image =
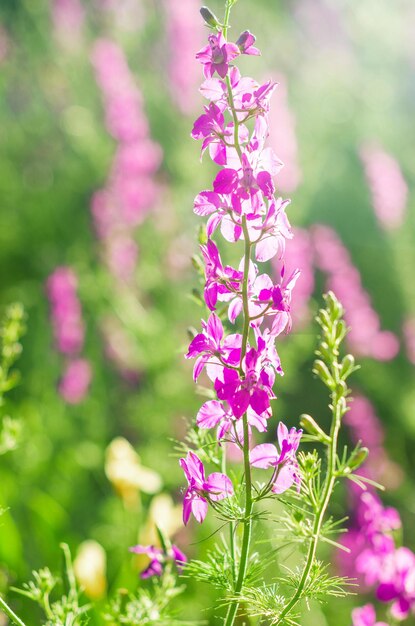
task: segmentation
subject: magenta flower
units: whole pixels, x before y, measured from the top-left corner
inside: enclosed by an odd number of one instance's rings
[[[217,246],[211,239],[206,244],[201,246],[201,250],[205,263],[205,268],[206,282],[204,290],[204,296],[206,304],[210,310],[214,310],[218,300],[225,301],[231,299],[233,294],[238,293],[240,288],[243,277],[243,273],[229,266],[223,266]]]
[[[203,191],[196,196],[194,203],[194,211],[197,215],[204,216],[209,216],[206,226],[207,237],[211,237],[220,223],[221,225],[221,230],[223,237],[232,243],[240,239],[242,234],[242,227],[240,223],[239,215],[241,212],[241,203],[237,197],[220,194],[210,191]]]
[[[256,246],[256,261],[265,262],[276,256],[281,259],[285,252],[285,243],[287,239],[292,239],[293,236],[289,222],[285,212],[285,209],[291,201],[287,200],[283,200],[279,197],[277,201],[273,200],[271,201],[264,221],[258,226],[253,227],[262,233]]]
[[[258,48],[253,45],[256,40],[255,36],[247,30],[242,33],[241,34],[236,42],[236,44],[240,50],[241,54],[253,55],[257,56],[261,54]]]
[[[278,83],[270,80],[260,86],[254,79],[247,77],[242,77],[238,68],[232,67],[229,74],[238,120],[243,122],[246,119],[255,115],[263,115],[268,113],[270,109],[270,103],[271,97]],[[227,98],[227,88],[226,84],[223,80],[216,78],[209,78],[201,86],[200,91],[204,97],[214,102],[222,111],[227,108],[228,103]]]
[[[185,493],[183,504],[183,521],[186,526],[192,513],[198,522],[202,523],[206,516],[208,509],[208,500],[215,501],[219,501],[227,497],[232,496],[234,492],[232,482],[225,474],[216,472],[211,474],[206,478],[203,464],[195,453],[189,451],[186,458],[180,458],[180,464],[185,474],[188,483],[188,487]]]
[[[260,336],[258,336],[258,349],[252,348],[247,352],[242,365],[245,377],[241,378],[238,372],[225,367],[221,375],[215,381],[215,389],[219,399],[227,402],[230,406],[235,417],[240,418],[250,407],[259,417],[268,412],[270,408],[270,400],[275,398],[272,388],[275,380],[275,372],[282,373],[279,359],[275,349],[272,361],[270,357],[270,351],[265,340]]]
[[[203,328],[203,332],[197,335],[190,344],[186,358],[197,358],[194,368],[194,380],[197,380],[200,374],[207,363],[213,363],[214,365],[233,366],[239,365],[242,339],[241,335],[237,334],[224,338],[224,329],[221,321],[215,313],[211,313],[207,322],[202,322]]]
[[[203,139],[202,148],[202,155],[208,147],[210,155],[213,161],[220,165],[225,165],[227,162],[227,140],[232,144],[234,133],[234,125],[231,123],[225,126],[224,116],[220,108],[211,101],[210,105],[205,107],[205,113],[195,121],[191,135],[194,139]],[[239,141],[242,143],[247,141],[249,136],[248,129],[242,125],[238,128],[239,134]]]
[[[81,402],[87,394],[92,378],[92,369],[88,360],[79,358],[69,361],[69,362],[63,375],[59,383],[59,393],[66,402],[70,404],[77,404]]]
[[[295,483],[299,489],[301,481],[298,465],[296,458],[296,452],[299,446],[302,430],[297,431],[294,427],[289,431],[284,424],[280,421],[277,432],[279,451],[274,444],[261,444],[252,449],[250,453],[250,462],[253,467],[265,469],[272,467],[276,468],[272,489],[273,493],[280,494],[287,490]]]
[[[396,620],[402,620],[409,616],[411,609],[415,608],[415,556],[413,552],[405,547],[400,547],[393,552],[389,553],[382,563],[382,566],[379,572],[379,579],[380,583],[377,589],[377,598],[383,602],[392,602],[391,613]]]
[[[246,153],[242,155],[242,167],[238,169],[226,168],[220,170],[213,182],[213,187],[215,192],[227,194],[234,193],[238,194],[243,199],[249,199],[261,192],[267,199],[272,199],[275,191],[275,187],[272,178],[272,172],[264,168],[258,153],[252,152],[250,155]]]
[[[203,65],[204,74],[206,78],[211,78],[216,71],[223,79],[227,75],[229,67],[229,63],[235,59],[240,54],[240,50],[236,44],[227,42],[221,32],[217,35],[211,34],[208,38],[209,44],[200,50],[196,55],[196,57]]]
[[[70,267],[64,266],[56,268],[52,274],[48,277],[46,288],[51,310],[51,318],[57,351],[67,355],[74,355],[80,352],[83,346],[84,340],[84,323],[83,325],[81,306],[77,294],[77,277],[74,271]]]
[[[146,554],[150,559],[150,563],[140,574],[141,579],[146,579],[155,576],[161,576],[163,572],[165,564],[170,561],[174,562],[180,571],[183,564],[187,562],[187,557],[177,546],[173,544],[167,553],[161,548],[151,545],[146,546],[142,545],[137,545],[129,548],[129,551],[136,554]]]
[[[352,626],[389,626],[384,622],[376,622],[376,614],[373,605],[368,604],[360,608],[357,608],[352,611]]]

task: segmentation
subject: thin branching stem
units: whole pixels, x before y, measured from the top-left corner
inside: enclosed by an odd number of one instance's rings
[[[24,622],[16,615],[4,600],[3,600],[0,595],[0,608],[4,613],[12,622],[13,623],[18,626],[26,626]]]
[[[330,441],[326,444],[328,457],[324,486],[321,498],[318,500],[313,527],[313,533],[309,546],[307,556],[303,570],[297,589],[279,614],[278,619],[275,623],[277,626],[283,623],[284,619],[288,617],[292,610],[298,603],[301,599],[315,561],[318,545],[321,540],[322,528],[324,519],[334,488],[337,476],[336,473],[336,468],[338,437],[345,405],[345,399],[340,387],[336,387],[332,392],[331,397],[332,422],[330,432]],[[339,382],[339,371],[338,352],[333,350],[331,366],[331,371],[333,378],[337,385]]]

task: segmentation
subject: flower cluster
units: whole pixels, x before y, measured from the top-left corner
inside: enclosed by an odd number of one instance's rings
[[[137,545],[130,548],[130,552],[137,554],[145,554],[150,560],[150,561],[146,568],[142,571],[140,575],[142,579],[149,578],[153,576],[161,576],[167,563],[172,562],[176,564],[179,570],[183,564],[187,562],[187,556],[174,544],[170,547],[165,549],[152,545],[145,546],[143,545]]]
[[[46,285],[47,293],[50,304],[52,326],[57,350],[68,358],[65,371],[59,384],[59,392],[68,403],[75,404],[80,402],[86,394],[91,380],[92,372],[89,362],[79,356],[83,346],[85,333],[81,307],[77,294],[77,277],[71,268],[65,266],[57,267],[49,277]]]
[[[286,212],[289,201],[275,197],[274,177],[283,165],[267,144],[270,98],[277,84],[271,81],[260,84],[252,78],[242,76],[233,62],[241,55],[259,55],[254,36],[248,31],[243,32],[235,43],[231,43],[217,24],[217,30],[209,35],[207,45],[195,55],[202,65],[205,78],[200,90],[207,101],[203,114],[196,119],[191,135],[202,142],[201,155],[207,152],[213,162],[220,166],[211,189],[201,191],[195,198],[194,213],[207,218],[207,241],[201,245],[205,277],[204,300],[210,313],[201,330],[190,343],[186,358],[195,359],[194,379],[198,380],[203,373],[211,383],[216,397],[204,403],[195,420],[200,429],[215,429],[219,445],[232,443],[244,451],[244,461],[248,468],[272,469],[269,490],[279,495],[295,483],[299,488],[300,478],[296,455],[302,431],[290,430],[282,422],[278,428],[278,447],[272,444],[263,444],[250,449],[252,428],[265,433],[271,414],[271,401],[276,398],[273,388],[276,376],[283,372],[275,344],[276,337],[291,328],[291,296],[299,274],[296,268],[288,275],[283,262],[286,240],[293,237]],[[202,462],[193,451],[180,461],[188,483],[184,501],[183,519],[186,525],[191,514],[200,522],[204,521],[209,504],[233,495],[234,489],[230,478],[224,473],[213,473],[206,477]],[[244,250],[243,257],[235,267],[224,262],[215,238],[219,232],[228,243],[242,242]],[[276,282],[260,269],[259,263],[267,262],[276,256],[281,262],[281,272]],[[227,311],[228,325],[242,325],[242,332],[227,333],[221,317],[223,311]]]
[[[109,178],[106,187],[96,192],[92,199],[91,209],[97,234],[103,245],[107,265],[115,278],[124,281],[130,281],[135,273],[138,251],[133,234],[133,229],[140,224],[156,202],[159,195],[159,189],[154,178],[162,158],[162,152],[160,146],[151,140],[148,121],[144,112],[142,95],[131,74],[122,50],[113,42],[106,40],[97,40],[92,53],[92,61],[97,82],[101,90],[104,103],[107,129],[118,143]]]
[[[402,620],[415,611],[415,554],[406,547],[397,547],[393,533],[401,528],[401,522],[398,512],[392,508],[383,506],[379,498],[373,493],[366,491],[360,497],[354,512],[355,516],[354,526],[347,532],[342,542],[351,552],[346,555],[342,555],[341,562],[343,570],[353,577],[357,576],[363,589],[375,588],[377,600],[386,603],[391,603],[390,610],[393,620]]]

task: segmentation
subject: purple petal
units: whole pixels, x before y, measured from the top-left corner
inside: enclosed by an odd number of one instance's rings
[[[215,472],[209,475],[205,484],[205,490],[209,492],[210,498],[214,501],[218,501],[230,496],[232,496],[234,492],[232,483],[228,476],[224,474]]]
[[[213,182],[213,187],[215,192],[227,194],[231,193],[236,187],[238,182],[238,174],[236,170],[229,168],[224,168],[218,172],[217,176]]]
[[[230,405],[233,413],[236,418],[242,417],[242,416],[246,411],[249,405],[250,400],[250,396],[249,391],[245,389],[241,389],[240,391],[234,393],[233,396],[227,398]]]
[[[279,249],[279,240],[276,236],[272,235],[266,234],[262,240],[257,243],[256,248],[256,260],[260,262],[265,262],[269,260],[274,257],[277,253]]]
[[[296,467],[290,464],[286,464],[280,467],[276,480],[273,485],[272,492],[276,494],[280,494],[284,492],[290,488],[296,481],[297,473]]]
[[[204,216],[210,215],[210,214],[215,212],[219,208],[221,203],[219,195],[214,192],[204,191],[197,195],[194,201],[194,211],[197,215]]]
[[[266,469],[277,464],[279,458],[279,454],[277,448],[272,444],[260,444],[251,450],[250,455],[250,462],[253,467],[261,468]]]
[[[211,313],[208,320],[206,329],[208,335],[212,340],[218,347],[224,335],[223,325],[219,318],[215,313]]]
[[[250,403],[251,406],[258,415],[260,415],[266,411],[270,407],[270,402],[268,394],[265,390],[257,388],[252,392]]]
[[[231,323],[234,323],[236,319],[240,314],[242,310],[243,306],[242,299],[239,297],[235,297],[231,302],[228,309],[228,317]]]
[[[191,501],[191,511],[198,522],[201,523],[203,522],[207,514],[208,510],[208,505],[207,500],[200,496],[194,496]]]
[[[216,101],[222,98],[226,91],[226,87],[224,83],[220,80],[216,78],[212,78],[205,81],[200,87],[200,91],[204,97],[212,101]]]
[[[204,429],[208,429],[216,427],[219,423],[226,415],[226,414],[221,403],[215,400],[211,400],[206,402],[200,409],[197,415],[196,420],[198,427]]]

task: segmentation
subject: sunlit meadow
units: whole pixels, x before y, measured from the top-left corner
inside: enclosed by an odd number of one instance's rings
[[[206,7],[196,0],[3,0],[0,4],[0,272],[0,623],[22,626],[147,625],[408,626],[415,623],[415,454],[415,218],[414,199],[415,9],[411,0],[256,0],[214,0]]]

